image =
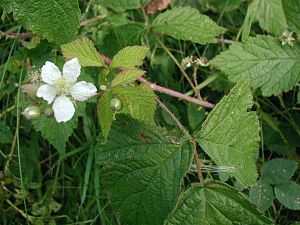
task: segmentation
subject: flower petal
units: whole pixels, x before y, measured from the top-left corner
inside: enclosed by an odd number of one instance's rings
[[[56,120],[58,123],[62,122],[66,122],[70,120],[73,116],[75,112],[75,108],[73,104],[69,98],[65,96],[62,95],[62,96],[57,97],[54,102],[52,108],[54,112],[54,116]]]
[[[80,101],[84,101],[91,97],[95,95],[97,91],[97,89],[94,84],[85,82],[84,80],[73,85],[70,90],[72,97],[76,100]]]
[[[41,75],[42,81],[46,83],[47,84],[52,85],[58,80],[61,78],[61,73],[56,65],[51,62],[47,61],[46,61],[45,65],[41,68]]]
[[[78,58],[73,58],[65,63],[63,67],[63,76],[68,80],[71,82],[76,82],[77,79],[80,74],[81,66],[80,66]]]
[[[47,104],[51,104],[53,101],[56,95],[56,89],[47,84],[43,85],[41,85],[38,89],[36,93],[37,98],[38,97],[41,97],[49,103]]]

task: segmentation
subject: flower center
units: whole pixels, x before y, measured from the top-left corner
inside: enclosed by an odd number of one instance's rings
[[[69,91],[70,87],[70,82],[65,79],[63,76],[62,78],[57,81],[55,85],[55,87],[58,93],[56,94],[61,95],[65,95],[69,94],[70,90]]]

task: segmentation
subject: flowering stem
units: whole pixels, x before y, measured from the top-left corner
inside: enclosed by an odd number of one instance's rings
[[[157,85],[146,80],[145,78],[141,77],[137,79],[137,80],[142,83],[147,83],[149,87],[153,89],[155,91],[169,95],[184,100],[200,105],[207,108],[213,108],[214,106],[214,104],[188,96],[170,89]],[[108,57],[100,53],[100,55],[105,62],[109,64],[112,60]]]

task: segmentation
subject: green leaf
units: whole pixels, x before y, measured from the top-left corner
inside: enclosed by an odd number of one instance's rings
[[[14,17],[17,20],[26,28],[32,31],[37,34],[42,38],[46,38],[51,42],[55,42],[56,44],[60,44],[65,43],[74,39],[79,25],[79,20],[80,12],[77,0],[12,0],[12,4]]]
[[[13,135],[10,128],[6,125],[4,121],[0,121],[0,142],[1,144],[5,144],[12,143],[13,139]]]
[[[253,0],[250,4],[248,8],[247,13],[243,27],[243,31],[242,40],[246,40],[248,39],[251,27],[251,24],[257,21],[259,22],[260,27],[268,32],[280,36],[287,28],[287,24],[285,15],[283,9],[281,0]]]
[[[259,134],[259,124],[256,112],[248,111],[253,106],[251,91],[246,80],[240,80],[235,86],[228,95],[223,98],[215,107],[203,124],[201,131],[196,136],[197,140],[204,151],[214,160],[217,165],[234,167],[235,169],[227,173],[232,176],[244,187],[252,185],[256,180],[257,174],[255,162],[258,154],[258,143],[260,139]]]
[[[150,50],[146,47],[142,46],[129,46],[131,47],[127,47],[121,50],[114,56],[110,65],[111,68],[116,68],[123,67],[127,69],[134,69],[138,66],[139,66],[143,64],[143,61],[149,51]]]
[[[86,104],[82,103],[81,104],[77,104],[77,108],[75,114],[71,120],[67,122],[63,123],[58,123],[55,119],[54,117],[49,118],[44,115],[37,119],[32,122],[35,129],[39,132],[41,132],[42,137],[48,141],[59,153],[64,154],[64,149],[65,151],[66,144],[69,138],[72,134],[74,129],[77,128],[78,122],[78,117],[82,115],[84,115],[83,114],[85,110],[85,105]]]
[[[100,124],[100,128],[101,126],[102,133],[105,139],[107,139],[112,124],[113,116],[114,118],[114,113],[110,106],[110,102],[113,98],[113,94],[110,89],[104,93],[104,94],[101,98],[98,104],[97,109],[98,117]]]
[[[266,210],[271,206],[274,199],[273,189],[270,184],[267,183],[262,180],[258,180],[254,186],[250,188],[249,195],[250,201],[258,206],[261,210],[265,211]]]
[[[195,128],[200,127],[200,125],[205,118],[206,116],[204,108],[192,103],[188,103],[188,108],[187,106],[188,114],[188,120],[189,124],[192,129],[197,129]]]
[[[263,180],[271,184],[277,184],[286,183],[293,175],[297,169],[297,165],[294,161],[286,159],[280,158],[276,158],[278,159],[273,159],[263,164],[261,174]]]
[[[146,85],[140,85],[135,87],[129,86],[118,86],[114,88],[113,87],[113,92],[116,97],[122,101],[123,107],[122,111],[119,112],[123,113],[128,114],[132,116],[134,118],[142,121],[146,121],[152,123],[154,122],[154,117],[156,106],[156,96],[151,88],[150,88]]]
[[[199,0],[199,1],[205,8],[210,9],[214,11],[222,12],[223,10],[226,11],[231,11],[237,8],[241,4],[241,0]]]
[[[292,181],[289,181],[289,182],[275,186],[275,195],[276,197],[280,202],[282,204],[286,207],[290,209],[296,210],[300,210],[300,185]]]
[[[66,60],[69,60],[73,58],[78,58],[81,66],[85,67],[86,66],[91,66],[100,67],[104,66],[104,62],[102,58],[100,56],[98,52],[91,41],[87,38],[82,38],[61,46],[61,48],[63,55]]]
[[[255,88],[261,88],[263,96],[277,95],[283,91],[287,91],[300,81],[300,45],[290,46],[286,45],[282,46],[280,42],[271,36],[258,36],[254,38],[250,38],[246,41],[242,43],[236,43],[230,46],[229,50],[223,52],[212,60],[211,63],[217,67],[226,74],[231,81],[235,82],[242,78],[247,78],[251,81],[251,85]]]
[[[235,189],[224,183],[214,181],[204,184],[204,186],[200,185],[195,185],[187,190],[180,198],[176,208],[170,216],[166,224],[171,225],[218,225],[216,224],[229,225],[241,224],[246,225],[260,225],[273,224],[271,220],[265,216],[258,210],[240,193]]]
[[[110,161],[107,153],[111,152],[112,163],[105,165],[102,171],[102,181],[104,186],[108,191],[112,206],[121,216],[121,224],[133,224],[137,225],[142,224],[162,224],[170,212],[175,206],[177,198],[180,192],[180,185],[191,164],[193,153],[192,145],[182,138],[182,135],[176,136],[167,133],[164,129],[135,121],[131,121],[127,119],[116,120],[114,124],[112,133],[118,136],[110,136],[104,150],[104,161]],[[98,159],[102,156],[99,154]],[[125,148],[123,149],[123,143]]]
[[[109,0],[97,0],[102,6],[110,8],[118,12],[122,12],[129,9],[137,9],[143,7],[141,6],[149,2],[151,0]]]
[[[222,34],[227,30],[224,28],[219,26],[212,20],[208,17],[199,13],[196,9],[189,7],[180,7],[165,12],[156,17],[152,24],[154,32],[160,32],[164,34],[169,35],[177,39],[183,40],[187,40],[195,42],[200,44],[213,43],[217,42],[216,36]]]
[[[136,79],[140,77],[145,73],[144,71],[135,69],[136,70],[127,70],[118,74],[113,80],[111,84],[113,88],[115,86],[125,85],[135,81]]]
[[[300,1],[296,0],[282,0],[283,8],[285,12],[287,20],[288,26],[289,24],[289,29],[299,34],[300,34]]]

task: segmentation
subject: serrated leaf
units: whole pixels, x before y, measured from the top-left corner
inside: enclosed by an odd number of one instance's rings
[[[172,214],[171,213],[166,224],[171,225],[218,225],[216,224],[229,225],[239,224],[248,225],[259,225],[274,224],[271,220],[265,216],[239,192],[235,189],[224,183],[218,182],[211,182],[204,185],[205,186],[196,185],[188,189],[180,198],[176,208]]]
[[[223,98],[215,107],[203,124],[201,132],[197,133],[196,136],[198,142],[203,150],[214,160],[217,165],[234,167],[236,169],[227,173],[232,176],[244,187],[252,185],[256,180],[257,174],[255,162],[258,154],[258,143],[260,139],[259,134],[259,124],[257,116],[255,112],[247,111],[253,106],[252,98],[252,94],[247,81],[245,80],[240,80],[235,86],[228,95]]]
[[[122,12],[129,9],[137,9],[143,7],[141,6],[149,2],[151,0],[109,0],[111,1],[103,0],[97,0],[102,6],[110,8],[118,12]]]
[[[110,104],[111,100],[113,99],[113,95],[110,89],[104,93],[104,94],[100,99],[97,108],[97,112],[100,125],[104,138],[107,139],[110,130],[114,115],[114,111],[111,109]]]
[[[41,132],[42,137],[48,141],[60,154],[63,154],[66,146],[66,144],[69,138],[72,134],[74,129],[77,128],[78,122],[78,117],[82,115],[83,115],[85,108],[85,103],[80,103],[82,104],[78,104],[76,110],[75,114],[71,120],[67,122],[63,123],[58,123],[53,116],[50,118],[43,115],[36,120],[32,122],[35,129],[39,132]]]
[[[289,25],[289,29],[299,34],[300,34],[300,1],[296,0],[282,0],[283,8],[285,12],[288,25]]]
[[[261,210],[265,211],[266,210],[271,206],[274,199],[273,189],[271,185],[267,183],[262,180],[258,180],[254,186],[250,188],[249,195],[250,201],[258,206]]]
[[[200,44],[215,43],[217,42],[216,36],[222,34],[227,30],[224,28],[219,26],[212,20],[208,17],[199,13],[196,9],[189,7],[177,7],[179,8],[172,9],[165,12],[156,17],[152,24],[153,30],[156,32],[160,32],[164,34],[169,35],[177,39],[183,40],[187,40],[195,42]]]
[[[114,95],[119,99],[120,99],[123,105],[123,109],[119,112],[122,113],[128,114],[130,115],[134,118],[143,121],[147,121],[151,123],[155,122],[154,121],[154,117],[156,106],[156,96],[153,91],[152,89],[145,85],[141,85],[137,86],[116,86],[113,90]]]
[[[225,73],[231,81],[235,82],[242,78],[247,78],[251,81],[251,85],[255,88],[261,88],[264,96],[277,95],[283,91],[287,91],[300,81],[300,45],[290,46],[286,45],[282,46],[280,42],[271,36],[258,36],[254,38],[250,38],[246,41],[242,43],[236,43],[230,46],[229,50],[223,52],[212,60],[211,63]]]
[[[135,69],[136,70],[127,70],[119,74],[113,79],[112,84],[111,82],[112,87],[120,85],[125,85],[129,83],[133,82],[138,78],[142,76],[145,72],[144,71]]]
[[[32,31],[37,34],[42,38],[46,38],[51,42],[55,42],[56,44],[60,44],[65,43],[74,39],[79,25],[79,20],[80,12],[77,0],[12,0],[12,4],[14,17],[17,20],[26,28]]]
[[[91,41],[87,38],[82,38],[66,44],[62,45],[61,48],[63,55],[66,60],[69,60],[73,58],[78,58],[81,66],[85,67],[86,66],[91,66],[100,67],[104,66],[104,62],[102,58],[100,56],[98,52]]]
[[[253,0],[249,5],[243,26],[243,31],[242,40],[246,40],[248,39],[251,27],[251,24],[257,21],[259,22],[260,27],[268,32],[280,36],[287,28],[287,24],[285,15],[283,9],[281,0]]]
[[[110,135],[106,148],[107,153],[111,148],[111,153],[121,157],[119,160],[115,159],[111,164],[105,165],[102,171],[102,182],[104,186],[108,191],[112,206],[116,211],[120,213],[121,223],[126,224],[144,225],[163,224],[168,214],[174,207],[180,191],[180,185],[184,176],[188,170],[192,161],[193,149],[191,144],[179,137],[167,134],[164,130],[158,127],[140,123],[135,121],[136,128],[129,131],[127,125],[123,126],[119,119],[115,124],[114,128],[119,126],[117,133],[122,135],[125,148],[125,152],[116,149],[115,136],[110,141]],[[142,157],[133,157],[129,158],[126,149],[130,143],[138,142],[137,146],[130,149],[136,155],[142,155]],[[174,138],[181,140],[181,142],[174,142]],[[143,135],[146,134],[141,130],[145,130],[147,136]],[[119,139],[117,145],[121,143]],[[138,141],[138,135],[141,139]],[[129,144],[125,144],[126,140]]]
[[[273,159],[263,164],[261,172],[262,179],[267,182],[271,184],[275,184],[286,183],[293,175],[297,169],[297,165],[294,161],[286,159],[280,158],[276,158],[278,159]]]
[[[150,50],[146,47],[142,46],[129,46],[131,47],[127,47],[121,50],[114,56],[110,65],[111,68],[116,68],[123,67],[127,69],[134,69],[138,66],[139,66],[143,64],[143,61],[149,51]]]
[[[276,197],[280,202],[282,204],[286,207],[290,209],[296,210],[300,210],[300,185],[292,181],[289,181],[289,182],[282,184],[276,185],[275,188],[275,195]]]

